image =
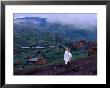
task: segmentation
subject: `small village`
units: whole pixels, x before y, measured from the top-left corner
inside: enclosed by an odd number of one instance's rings
[[[92,55],[96,55],[97,51],[97,47],[95,42],[90,42],[86,43],[86,41],[82,40],[81,41],[73,43],[70,47],[70,49],[74,49],[79,50],[83,49],[87,50],[88,54],[88,56]],[[33,62],[33,63],[42,65],[48,63],[44,60],[46,59],[40,55],[38,57],[28,56],[24,59],[27,59],[28,62]],[[44,49],[46,48],[42,46],[39,46],[35,47],[20,47],[23,49]],[[20,61],[18,61],[14,64],[18,65],[16,64],[21,64]],[[55,46],[48,46],[48,48],[55,48]],[[85,45],[86,45],[86,46],[85,47]]]

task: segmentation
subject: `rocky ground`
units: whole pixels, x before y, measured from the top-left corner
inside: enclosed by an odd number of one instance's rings
[[[95,56],[91,56],[89,57],[84,59],[80,59],[73,61],[72,60],[69,66],[65,66],[64,63],[59,64],[55,65],[51,65],[43,67],[35,68],[28,71],[24,70],[20,70],[22,71],[18,70],[14,71],[14,75],[97,75],[97,57]]]

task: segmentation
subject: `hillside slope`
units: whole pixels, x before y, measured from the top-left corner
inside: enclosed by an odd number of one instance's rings
[[[71,62],[71,64],[67,67],[62,63],[63,64],[51,65],[43,67],[35,68],[27,71],[25,70],[19,71],[15,71],[14,74],[17,75],[97,75],[97,57],[95,56],[91,56],[93,57],[89,57],[85,59],[79,59]]]

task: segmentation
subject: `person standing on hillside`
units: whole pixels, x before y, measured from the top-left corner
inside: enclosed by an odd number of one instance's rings
[[[68,65],[72,57],[72,54],[70,53],[70,49],[66,48],[64,53],[64,57],[65,65]]]

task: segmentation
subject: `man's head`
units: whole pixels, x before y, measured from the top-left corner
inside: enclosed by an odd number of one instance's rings
[[[67,51],[70,49],[66,48],[64,49]]]

